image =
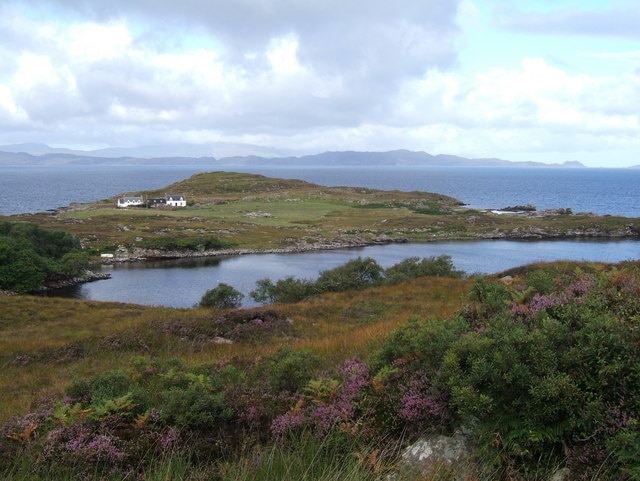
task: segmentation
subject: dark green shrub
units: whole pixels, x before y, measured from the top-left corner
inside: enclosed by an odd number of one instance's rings
[[[448,387],[442,375],[442,365],[450,347],[460,336],[469,329],[469,324],[461,317],[445,320],[429,319],[425,320],[414,317],[406,325],[395,330],[376,354],[374,364],[373,392],[370,398],[374,426],[379,432],[405,436],[419,436],[429,432],[445,430],[452,421],[452,410],[448,405]]]
[[[472,302],[466,309],[466,315],[471,320],[478,318],[485,318],[496,315],[502,312],[506,312],[510,298],[506,288],[501,282],[487,280],[483,277],[477,277],[473,286],[470,292],[469,297]]]
[[[282,347],[275,354],[264,360],[259,369],[259,373],[267,379],[273,390],[295,392],[300,391],[314,375],[320,365],[320,358],[308,350],[295,350],[288,347]]]
[[[90,398],[92,403],[98,403],[109,399],[118,398],[127,394],[131,388],[130,382],[125,372],[120,370],[110,371],[96,376],[89,381]]]
[[[0,288],[17,292],[27,292],[39,289],[43,286],[50,271],[50,264],[43,258],[37,255],[31,248],[17,245],[13,242],[0,238]]]
[[[320,272],[318,278],[314,281],[297,279],[293,277],[288,277],[274,283],[268,279],[257,280],[256,288],[248,294],[258,302],[267,303],[280,302],[289,303],[298,302],[311,296],[327,292],[341,292],[352,289],[360,290],[382,284],[392,285],[409,279],[426,276],[452,277],[457,278],[462,277],[463,272],[455,270],[449,256],[434,257],[421,259],[416,257],[407,259],[385,270],[372,258],[357,258],[335,268]]]
[[[161,413],[163,418],[167,422],[180,428],[193,429],[214,429],[222,423],[230,420],[234,412],[226,403],[224,393],[213,391],[206,381],[202,383],[195,382],[184,388],[174,388],[161,393],[162,404]]]
[[[376,355],[374,366],[378,369],[393,365],[399,360],[415,369],[425,370],[431,373],[437,373],[440,369],[445,355],[453,342],[469,329],[469,324],[461,317],[456,317],[452,319],[423,319],[414,317],[408,320],[407,324],[393,331]]]
[[[16,241],[27,244],[39,255],[50,258],[58,259],[68,252],[81,249],[80,242],[68,233],[61,231],[44,229],[35,224],[24,222],[2,222],[0,225],[0,236],[8,237]]]
[[[261,279],[256,282],[256,288],[249,293],[250,297],[258,302],[267,303],[281,302],[286,303],[291,303],[298,302],[318,293],[315,283],[305,280],[296,279],[293,277],[288,277],[274,283],[268,279]]]
[[[452,404],[463,418],[471,419],[488,458],[504,465],[519,466],[520,473],[533,472],[541,456],[553,456],[559,462],[566,457],[575,479],[590,479],[607,460],[616,459],[628,474],[639,468],[640,464],[623,453],[635,448],[635,428],[632,413],[640,408],[640,378],[637,367],[640,360],[640,305],[637,300],[640,289],[636,275],[614,271],[601,273],[597,278],[577,271],[570,283],[566,278],[560,287],[544,295],[539,293],[503,309],[504,291],[479,282],[473,296],[476,301],[488,302],[488,307],[477,309],[484,315],[478,322],[479,328],[465,334],[451,346],[444,364],[445,374],[450,390]],[[529,276],[536,284],[547,275]]]
[[[463,276],[463,272],[455,269],[450,256],[444,255],[421,259],[417,257],[408,258],[388,268],[384,271],[385,279],[385,283],[391,285],[396,284],[411,279],[427,276],[446,277],[459,278]]]
[[[284,302],[289,303],[301,301],[311,296],[326,292],[339,292],[351,289],[362,289],[372,286],[382,278],[382,268],[371,258],[357,258],[333,269],[322,271],[316,281],[303,280],[290,277],[280,280],[275,283],[268,279],[261,279],[256,284],[256,288],[249,295],[258,302]]]
[[[50,231],[29,223],[19,223],[1,222],[0,227],[0,289],[4,289],[19,292],[27,292],[39,289],[49,281],[76,276],[88,268],[88,256],[82,253],[79,241],[68,234],[60,231]]]
[[[235,308],[239,307],[244,296],[243,294],[231,286],[225,283],[220,283],[216,288],[206,291],[199,302],[199,307]]]
[[[532,271],[522,278],[526,280],[509,285],[478,278],[470,294],[471,304],[453,319],[442,321],[421,321],[414,319],[391,335],[377,356],[372,394],[369,398],[376,425],[385,431],[417,435],[431,429],[441,429],[453,422],[472,428],[480,450],[479,458],[511,479],[542,479],[545,470],[566,463],[575,480],[612,479],[640,479],[640,463],[637,458],[640,436],[636,414],[640,409],[640,287],[637,264],[602,271],[567,269],[554,273],[545,266],[537,275]]]
[[[62,273],[68,277],[74,277],[83,274],[89,264],[89,256],[87,253],[80,251],[74,251],[65,254],[60,261]]]
[[[523,277],[526,285],[534,290],[534,292],[541,294],[549,294],[557,288],[553,273],[546,269],[539,269],[534,271],[526,273]]]
[[[319,275],[316,284],[320,292],[340,292],[352,289],[362,289],[372,286],[381,280],[383,276],[383,269],[373,258],[361,258],[359,257],[333,269],[322,271]]]
[[[72,404],[79,403],[87,405],[91,399],[91,390],[89,382],[87,379],[77,379],[65,388],[65,394],[69,399]]]

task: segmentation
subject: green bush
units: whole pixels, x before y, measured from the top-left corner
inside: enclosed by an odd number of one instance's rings
[[[296,392],[302,389],[307,383],[313,377],[320,365],[320,358],[308,350],[297,350],[287,347],[282,347],[278,351],[263,362],[259,370],[268,381],[273,390],[277,392],[282,391]]]
[[[215,429],[219,424],[230,420],[233,413],[232,409],[226,404],[224,394],[220,392],[214,392],[211,387],[204,384],[193,383],[186,388],[176,388],[165,391],[161,394],[162,404],[162,416],[169,424],[174,424],[180,428],[193,429]]]
[[[408,258],[388,268],[384,271],[385,279],[385,283],[392,285],[411,279],[428,276],[459,278],[463,276],[463,272],[455,269],[450,256],[444,255],[421,259],[417,257]]]
[[[56,231],[48,231],[33,224],[2,222],[0,226],[0,289],[4,289],[19,292],[28,292],[42,288],[47,282],[76,276],[86,270],[88,266],[88,256],[82,252],[79,242],[67,233]]]
[[[288,277],[274,283],[268,279],[257,280],[256,288],[248,294],[258,302],[267,303],[280,302],[291,303],[303,300],[311,296],[327,292],[341,292],[352,289],[359,290],[383,284],[392,285],[411,279],[424,276],[450,277],[457,278],[462,277],[462,271],[455,270],[450,257],[443,256],[420,259],[416,257],[407,259],[385,270],[373,258],[361,258],[353,259],[338,267],[320,272],[318,278],[314,281],[297,279],[293,277]]]
[[[320,273],[316,283],[320,292],[340,292],[352,289],[360,290],[376,284],[383,278],[383,270],[379,264],[372,258],[359,258],[351,260],[341,266],[328,270],[323,271]]]
[[[131,388],[130,382],[125,372],[120,370],[110,371],[96,376],[90,381],[89,386],[91,397],[91,403],[97,403],[110,399],[120,397],[128,393]]]
[[[562,271],[544,266],[542,272],[530,272],[507,285],[482,278],[477,279],[470,293],[470,304],[456,317],[442,321],[422,321],[415,319],[393,333],[377,355],[375,380],[377,403],[377,423],[387,423],[391,432],[395,429],[410,432],[402,415],[403,403],[428,406],[443,400],[456,422],[472,429],[479,444],[480,456],[491,468],[504,472],[513,479],[540,479],[545,469],[565,463],[571,469],[572,479],[598,479],[599,473],[606,473],[605,479],[640,479],[640,462],[637,457],[640,435],[637,413],[640,409],[640,279],[637,264],[626,264],[623,269]],[[423,418],[435,424],[437,419]]]
[[[274,283],[268,279],[261,279],[256,282],[256,288],[249,293],[250,297],[254,299],[256,302],[267,303],[281,302],[288,303],[298,302],[319,293],[316,286],[312,281],[297,279],[293,277],[288,277]]]
[[[220,283],[217,287],[206,291],[199,302],[199,307],[235,308],[240,307],[244,295],[233,287],[225,283]]]
[[[631,414],[640,408],[639,343],[640,305],[637,301],[639,284],[635,273],[605,272],[595,276],[578,272],[560,284],[566,287],[549,292],[547,281],[540,283],[548,275],[528,276],[545,294],[536,293],[529,299],[509,302],[507,311],[496,309],[504,303],[503,288],[478,288],[473,297],[489,303],[478,330],[467,333],[452,344],[444,365],[453,404],[462,417],[472,419],[486,450],[494,453],[495,461],[514,463],[531,470],[541,455],[555,455],[558,461],[566,455],[573,469],[587,473],[597,470],[608,458],[618,459],[629,474],[637,469],[640,463],[624,456],[624,446],[634,446],[635,430]],[[519,285],[513,289],[520,291],[529,286]],[[615,445],[618,451],[609,451]]]
[[[19,246],[12,242],[0,238],[0,288],[17,292],[26,292],[35,290],[41,288],[44,284],[50,270],[49,265],[46,260],[39,256],[31,249],[27,247]]]
[[[554,274],[548,270],[544,269],[539,269],[525,274],[523,277],[525,284],[535,292],[544,295],[552,293],[557,287],[554,278]]]
[[[417,317],[411,318],[407,324],[395,330],[376,354],[373,361],[374,371],[373,391],[371,399],[374,428],[382,433],[390,433],[400,436],[416,437],[434,431],[445,431],[452,420],[452,409],[447,406],[449,389],[442,373],[443,362],[453,342],[469,329],[469,324],[463,317],[459,316],[452,319],[421,319]]]

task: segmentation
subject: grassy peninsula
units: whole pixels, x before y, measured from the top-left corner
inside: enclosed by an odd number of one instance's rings
[[[640,480],[640,369],[640,262],[608,264],[562,262],[525,266],[492,276],[469,278],[434,258],[423,265],[439,267],[425,276],[412,261],[372,274],[372,262],[357,262],[367,273],[344,267],[320,274],[317,288],[295,302],[281,301],[250,309],[193,308],[176,309],[20,295],[0,295],[0,475],[7,480],[272,480],[277,479],[379,481],[507,480]],[[204,173],[145,196],[184,193],[191,204],[185,209],[115,209],[115,198],[45,214],[11,217],[12,222],[28,221],[75,236],[93,254],[118,249],[164,255],[260,249],[310,249],[370,242],[516,236],[635,236],[634,220],[555,212],[536,217],[525,214],[495,214],[467,209],[456,200],[435,194],[374,191],[354,188],[327,188],[303,182],[242,174]],[[407,463],[402,454],[415,441],[464,434],[468,455],[453,463],[437,457],[424,466]]]
[[[353,187],[326,187],[298,180],[270,178],[258,175],[240,173],[215,172],[197,174],[185,180],[155,191],[137,192],[147,198],[160,197],[168,193],[184,194],[188,200],[187,208],[160,209],[134,208],[116,209],[117,196],[94,203],[74,205],[56,212],[11,217],[67,232],[80,239],[84,247],[95,252],[113,252],[120,246],[133,256],[135,250],[157,249],[156,256],[178,251],[255,250],[307,250],[384,242],[423,242],[437,240],[467,239],[606,238],[638,237],[640,228],[633,219],[613,216],[597,216],[587,213],[574,213],[560,205],[555,211],[498,214],[466,208],[460,201],[440,194],[420,192],[386,191]]]

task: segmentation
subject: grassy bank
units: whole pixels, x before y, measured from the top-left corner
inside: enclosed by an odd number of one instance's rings
[[[423,278],[398,286],[376,289],[372,291],[329,294],[293,305],[278,305],[274,308],[293,321],[293,327],[286,336],[265,342],[246,341],[233,344],[213,344],[208,337],[186,337],[179,334],[209,323],[224,312],[207,309],[174,309],[34,296],[0,296],[0,311],[4,313],[0,329],[0,362],[3,368],[0,374],[0,417],[3,421],[9,416],[28,411],[30,404],[38,397],[61,394],[65,386],[74,379],[128,366],[131,359],[137,356],[150,356],[156,359],[179,359],[188,364],[224,362],[233,359],[250,360],[273,352],[282,345],[311,350],[324,358],[331,364],[355,355],[365,356],[380,344],[385,335],[413,315],[445,316],[459,308],[470,280]]]

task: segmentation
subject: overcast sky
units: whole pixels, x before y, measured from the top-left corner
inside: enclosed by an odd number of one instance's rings
[[[561,162],[574,159],[591,166],[624,166],[640,164],[640,0],[2,0],[0,7],[0,145],[39,141],[57,147],[88,149],[145,145],[191,143],[209,147],[213,156],[267,152],[277,155],[299,155],[334,150],[382,151],[400,149],[524,161]]]

